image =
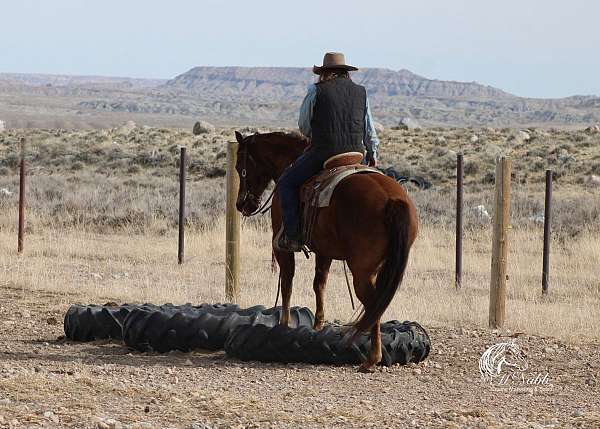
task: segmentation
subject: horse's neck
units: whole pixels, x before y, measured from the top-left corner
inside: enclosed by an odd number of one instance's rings
[[[278,146],[271,150],[272,155],[270,160],[273,180],[277,181],[283,173],[303,152],[305,145],[302,145],[300,141],[290,139],[283,142],[273,143]]]

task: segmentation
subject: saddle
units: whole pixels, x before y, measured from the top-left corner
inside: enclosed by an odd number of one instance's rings
[[[362,173],[372,173],[383,174],[377,169],[360,164],[363,158],[363,154],[358,152],[350,152],[336,155],[325,161],[322,171],[308,180],[302,185],[300,193],[300,208],[302,220],[302,227],[305,244],[310,248],[313,228],[318,218],[319,209],[330,205],[331,200],[334,191],[341,181],[350,175]]]

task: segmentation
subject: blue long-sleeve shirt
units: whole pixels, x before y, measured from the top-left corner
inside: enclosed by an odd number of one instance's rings
[[[300,130],[305,136],[310,137],[312,136],[311,124],[315,102],[316,100],[317,88],[315,84],[311,84],[303,101],[300,110],[298,125]],[[379,144],[379,140],[375,128],[369,104],[368,97],[366,99],[365,127],[363,142],[367,151],[367,155],[372,156],[375,160],[377,157],[377,151]]]

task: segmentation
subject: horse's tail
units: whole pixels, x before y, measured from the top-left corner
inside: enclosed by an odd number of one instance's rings
[[[369,330],[381,317],[391,302],[402,280],[407,264],[410,250],[409,231],[411,227],[410,210],[409,205],[405,201],[398,199],[389,199],[384,210],[384,222],[387,230],[388,242],[384,262],[377,275],[374,297],[365,303],[364,309],[355,324],[355,334]]]

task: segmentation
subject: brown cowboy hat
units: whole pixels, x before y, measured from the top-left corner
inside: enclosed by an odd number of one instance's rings
[[[329,70],[338,70],[355,71],[359,68],[345,64],[345,57],[343,53],[329,52],[324,55],[323,62],[322,66],[313,65],[313,73],[320,74],[324,71]]]

